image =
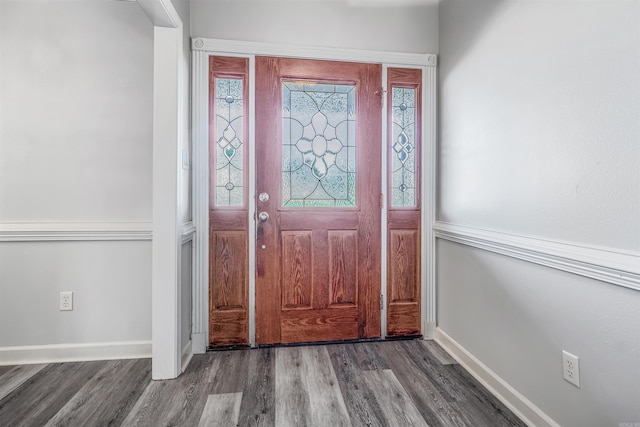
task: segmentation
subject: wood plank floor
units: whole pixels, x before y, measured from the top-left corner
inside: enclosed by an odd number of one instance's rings
[[[151,360],[147,359],[0,367],[0,426],[331,426],[525,426],[522,422],[463,369],[433,341],[412,340],[220,351],[195,356],[184,374],[176,380],[151,381]]]

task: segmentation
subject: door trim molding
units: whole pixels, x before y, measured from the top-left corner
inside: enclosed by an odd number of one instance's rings
[[[209,110],[208,106],[209,84],[209,53],[202,51],[193,51],[192,56],[192,172],[193,185],[192,205],[193,223],[197,231],[194,237],[193,254],[194,272],[192,286],[192,349],[194,353],[205,353],[208,343],[208,288],[209,274],[208,269],[209,247],[209,194],[208,161],[209,157],[208,140]]]
[[[423,141],[424,145],[422,163],[424,171],[422,190],[423,250],[422,269],[425,273],[422,278],[422,330],[426,338],[432,338],[436,318],[435,291],[435,247],[432,226],[435,222],[436,144],[436,79],[437,57],[433,54],[423,54],[312,47],[254,42],[235,41],[201,38],[192,38],[192,87],[193,221],[196,230],[194,242],[193,319],[193,353],[204,353],[208,344],[208,284],[209,280],[208,261],[209,257],[208,236],[209,225],[208,136],[209,56],[215,55],[248,57],[250,61],[250,140],[255,141],[254,59],[256,55],[280,56],[302,59],[331,60],[350,62],[380,63],[384,66],[394,66],[423,69]],[[255,345],[255,258],[255,241],[249,238],[249,340],[251,345]],[[249,216],[253,217],[255,210],[254,196],[255,190],[255,164],[250,160]],[[249,224],[249,236],[255,235],[255,221],[251,220]],[[251,142],[249,156],[255,156]],[[383,278],[383,288],[387,285]]]
[[[427,66],[423,73],[423,85],[422,148],[422,204],[421,208],[422,216],[422,228],[424,249],[422,253],[422,299],[421,303],[422,311],[422,331],[425,339],[435,339],[435,327],[437,323],[436,308],[436,250],[433,226],[436,220],[437,186],[437,134],[438,130],[437,113],[437,62],[434,58],[432,66]]]
[[[240,41],[200,38],[192,38],[192,51],[197,52],[215,52],[219,54],[229,54],[253,56],[254,55],[285,57],[304,59],[328,60],[349,62],[386,63],[401,66],[430,66],[435,67],[437,63],[437,56],[433,54],[406,53],[383,51],[356,50],[352,49],[319,47]]]

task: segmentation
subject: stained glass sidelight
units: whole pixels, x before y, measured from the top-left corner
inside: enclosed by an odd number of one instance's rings
[[[345,207],[356,206],[356,118],[355,114],[356,98],[354,85],[330,84],[285,81],[282,86],[283,106],[282,177],[283,207]]]
[[[216,206],[243,206],[243,200],[243,109],[243,79],[215,78],[215,102],[216,132],[215,157],[216,163]]]
[[[416,119],[415,98],[416,90],[412,88],[392,87],[392,137],[390,141],[391,147],[391,177],[392,181],[391,190],[391,207],[416,207],[416,168],[415,125]]]

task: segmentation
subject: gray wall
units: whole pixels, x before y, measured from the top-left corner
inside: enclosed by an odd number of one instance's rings
[[[0,221],[149,221],[151,217],[151,195],[153,28],[137,5],[116,3],[106,0],[88,2],[68,0],[51,2],[3,0],[0,31],[2,48],[2,117],[0,163]]]
[[[27,230],[46,224],[55,228],[100,223],[151,222],[153,27],[137,4],[104,0],[17,1],[1,0],[0,5],[0,106],[0,224],[19,223]],[[151,341],[151,245],[149,241],[48,241],[44,242],[0,242],[0,347],[111,342]],[[74,311],[58,312],[59,291],[74,291]]]
[[[441,6],[441,27],[440,98],[441,102],[440,193],[439,219],[457,223],[638,251],[640,246],[640,170],[638,163],[640,156],[640,61],[639,2],[634,0],[598,1],[563,0],[551,2],[531,0],[485,0],[481,1],[445,0]]]
[[[413,4],[405,5],[400,2],[334,0],[336,1],[312,0],[299,1],[291,0],[191,0],[191,33],[193,37],[200,37],[326,47],[348,48],[419,53],[436,53],[438,48],[438,7],[435,1],[424,2],[420,5]]]
[[[439,220],[463,225],[619,250],[636,251],[640,250],[640,77],[640,2],[634,1],[443,0],[440,7],[440,83]],[[640,422],[640,292],[449,242],[438,242],[438,326],[562,426],[616,426],[624,422]],[[561,353],[563,349],[580,356],[581,389],[562,380]]]

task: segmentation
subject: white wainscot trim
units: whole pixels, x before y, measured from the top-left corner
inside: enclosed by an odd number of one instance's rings
[[[552,240],[513,234],[437,221],[433,228],[436,237],[501,254],[606,282],[640,291],[640,253],[610,248],[571,242]]]
[[[463,367],[477,380],[524,422],[529,426],[544,427],[542,426],[557,427],[561,426],[553,420],[534,404],[521,394],[473,355],[466,349],[441,329],[437,327],[435,337],[435,341],[445,350]]]
[[[0,226],[0,242],[23,242],[46,241],[123,241],[152,240],[152,223],[148,222],[2,222]]]
[[[182,225],[181,242],[183,245],[188,242],[193,241],[196,231],[197,230],[194,224],[191,221]]]
[[[433,67],[437,66],[437,56],[433,54],[424,54],[351,49],[292,45],[257,42],[199,38],[192,38],[192,50],[197,51],[233,53],[243,55],[259,55],[309,59],[332,60],[337,61],[379,63],[385,63],[397,65],[419,65]]]
[[[4,347],[0,347],[0,365],[14,365],[84,361],[126,359],[151,358],[151,341],[125,341],[121,342],[43,345]]]

